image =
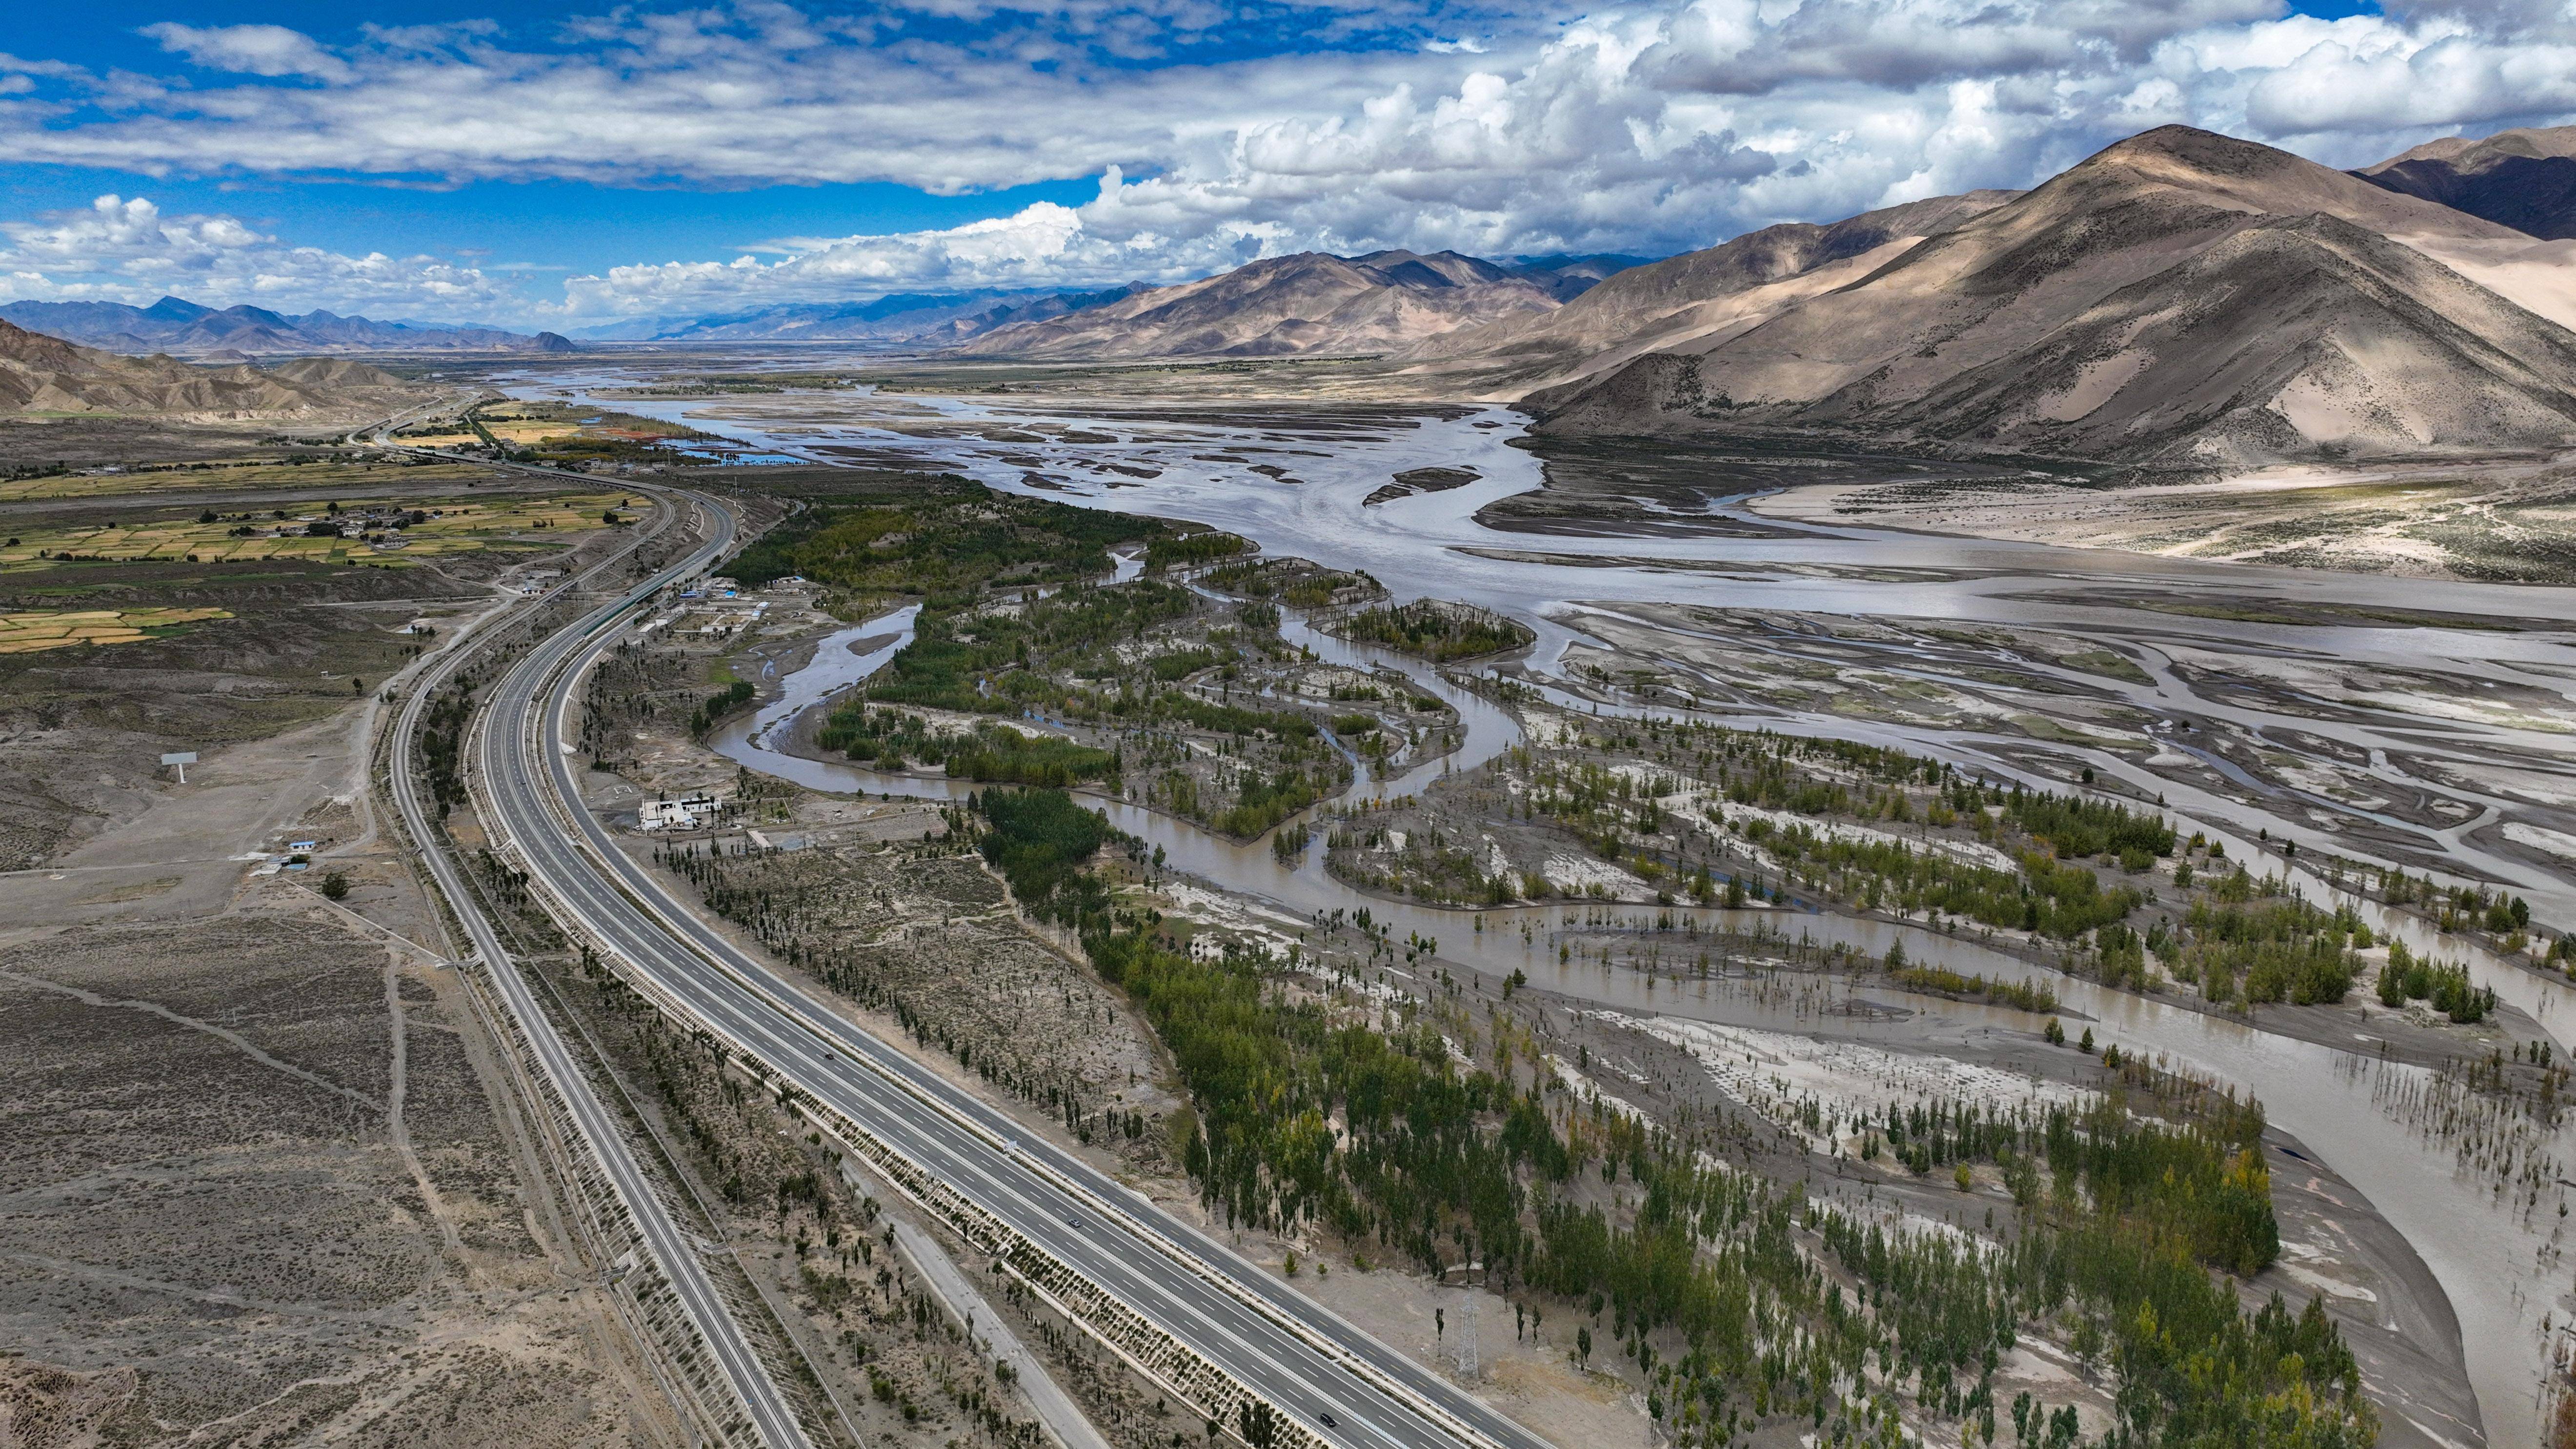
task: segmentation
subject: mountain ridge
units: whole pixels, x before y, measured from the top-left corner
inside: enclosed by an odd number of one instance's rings
[[[0,318],[18,327],[100,349],[134,355],[154,353],[271,355],[361,351],[558,352],[575,350],[576,344],[554,332],[523,334],[492,328],[376,321],[362,316],[344,316],[322,309],[295,316],[246,305],[217,309],[167,294],[147,308],[101,301],[0,303]]]
[[[1594,372],[1646,350],[1738,324],[1748,326],[1824,283],[1796,284],[1824,267],[1854,262],[1896,243],[1909,244],[1966,220],[2019,193],[1981,191],[1882,208],[1831,224],[1785,223],[1759,229],[1712,247],[1645,263],[1610,276],[1555,312],[1465,327],[1427,340],[1397,355],[1395,360],[1417,363],[1420,376],[1453,375],[1486,385],[1545,385],[1571,380],[1567,374]]]
[[[2576,442],[2576,334],[2403,238],[2463,254],[2528,241],[2505,227],[2257,144],[2176,126],[2121,141],[2034,189],[1907,249],[1863,276],[1788,304],[1750,327],[1652,350],[1604,374],[1526,395],[1545,432],[1674,434],[1749,428],[1808,428],[1958,450],[2041,454],[2179,468],[2250,467],[2273,459],[2543,449]]]
[[[1043,319],[1113,302],[1144,289],[1142,283],[1113,288],[1022,291],[976,289],[950,294],[890,294],[863,302],[789,303],[685,319],[662,319],[635,341],[857,341],[895,346],[950,345],[1017,322]]]
[[[343,358],[307,357],[263,369],[253,365],[195,366],[161,354],[139,357],[83,346],[52,335],[26,330],[0,317],[0,414],[143,415],[190,421],[265,419],[322,421],[392,409],[388,402],[413,398],[416,390],[390,373]]]
[[[2476,140],[2454,136],[2426,143],[2351,173],[2378,186],[2435,202],[2542,239],[2576,239],[2576,127],[2510,129]]]
[[[1456,253],[1389,250],[1348,257],[1314,251],[1260,259],[1212,277],[1137,292],[1123,299],[1059,317],[1003,326],[952,349],[952,355],[1053,361],[1158,357],[1270,357],[1384,353],[1445,331],[1498,317],[1549,312],[1598,283],[1592,272],[1615,276],[1614,257],[1542,258],[1547,265],[1500,263]]]

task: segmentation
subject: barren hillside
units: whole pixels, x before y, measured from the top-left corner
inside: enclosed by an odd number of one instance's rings
[[[77,345],[0,321],[0,415],[89,414],[156,417],[190,421],[265,419],[326,421],[385,412],[416,391],[393,375],[367,365],[314,358],[285,363],[267,370],[245,363],[218,367],[192,366],[164,356],[130,357]]]
[[[1828,226],[1794,223],[1770,226],[1712,247],[1619,272],[1555,312],[1517,316],[1438,335],[1397,356],[1421,364],[1416,370],[1485,387],[1520,388],[1567,381],[1616,365],[1648,350],[1734,335],[1799,301],[1858,279],[1926,237],[1948,230],[2013,198],[2014,192],[1982,191],[1912,203],[1863,214]]]
[[[1750,426],[1826,427],[1880,438],[2182,466],[2234,466],[2279,457],[2543,449],[2576,440],[2576,336],[2408,243],[2471,249],[2520,242],[2508,229],[2256,144],[2173,126],[2113,146],[2022,197],[1916,246],[1852,284],[1796,302],[1748,329],[1714,334],[1648,354],[1601,378],[1532,395],[1554,432],[1652,433]]]
[[[962,355],[1064,360],[1207,356],[1268,356],[1386,352],[1460,327],[1497,318],[1553,312],[1559,306],[1557,278],[1518,275],[1501,265],[1451,253],[1380,252],[1352,259],[1311,252],[1265,259],[1198,282],[1144,291],[1112,304],[997,329],[957,348]]]

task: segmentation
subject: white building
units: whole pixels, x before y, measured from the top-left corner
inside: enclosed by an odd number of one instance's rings
[[[646,800],[639,806],[639,823],[641,830],[652,831],[682,829],[691,830],[698,829],[711,822],[720,805],[712,794],[699,794],[681,798]]]

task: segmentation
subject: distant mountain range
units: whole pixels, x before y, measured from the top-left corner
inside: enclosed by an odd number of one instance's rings
[[[1364,355],[1385,359],[1400,385],[1428,395],[1514,401],[1551,433],[1665,436],[1781,432],[1966,454],[2095,460],[2190,471],[2231,470],[2282,460],[2534,454],[2576,447],[2576,127],[2434,141],[2359,171],[2341,172],[2259,144],[2172,125],[2115,144],[2027,192],[1984,191],[1907,203],[1825,225],[1781,224],[1658,262],[1613,255],[1484,260],[1452,252],[1273,256],[1185,285],[893,295],[862,303],[783,305],[728,315],[609,324],[596,333],[686,343],[815,340],[978,358],[1056,361]],[[93,302],[0,305],[0,319],[108,348],[214,357],[366,350],[563,350],[564,338],[164,301],[142,309]],[[0,404],[38,410],[130,393],[204,411],[308,405],[279,390],[308,386],[283,370],[124,370],[12,361]]]
[[[2576,446],[2576,127],[2436,142],[2350,174],[2275,149],[2187,127],[2166,127],[2120,142],[2027,193],[1989,191],[1909,203],[1827,225],[1781,224],[1670,259],[1548,258],[1501,264],[1444,252],[1268,257],[1220,275],[996,325],[952,347],[953,355],[1062,361],[1378,354],[1423,393],[1516,401],[1550,432],[1656,435],[1792,430],[1953,452],[2093,459],[2192,470],[2248,467],[2274,460],[2529,453]]]
[[[1383,251],[1354,257],[1307,253],[1264,259],[1197,282],[1147,289],[1056,316],[1001,325],[955,347],[958,355],[1054,360],[1154,357],[1231,357],[1384,353],[1481,322],[1550,313],[1638,259],[1606,256],[1557,257],[1503,264],[1450,252]]]
[[[1107,290],[1061,291],[1011,291],[984,289],[952,294],[894,294],[864,302],[782,304],[738,313],[700,317],[634,319],[580,330],[579,335],[589,339],[699,342],[772,341],[824,341],[881,345],[890,348],[945,347],[1018,322],[1055,317],[1078,309],[1114,302],[1143,289],[1140,283]]]
[[[1042,358],[1055,355],[1240,355],[1323,350],[1378,350],[1468,319],[1558,305],[1641,259],[1621,256],[1554,256],[1499,263],[1443,253],[1428,257],[1390,251],[1352,259],[1310,253],[1258,262],[1220,278],[1158,289],[1142,282],[1095,290],[974,290],[949,294],[895,294],[863,302],[783,304],[731,314],[633,319],[578,330],[588,340],[699,342],[817,341],[881,346],[891,350],[952,349],[971,356]],[[1192,337],[1192,318],[1232,313],[1236,319],[1207,337]],[[1244,335],[1247,315],[1264,308],[1279,336]],[[1455,293],[1426,303],[1419,293]]]
[[[418,397],[417,390],[391,373],[346,359],[312,357],[281,363],[265,369],[245,363],[211,367],[183,363],[163,355],[135,357],[78,345],[0,321],[0,414],[143,415],[190,421],[260,419],[322,422],[387,413]]]
[[[203,357],[295,355],[342,352],[559,352],[575,350],[573,342],[552,332],[525,334],[487,328],[379,321],[320,310],[292,316],[245,305],[216,309],[167,295],[148,308],[102,302],[23,301],[0,304],[0,320],[88,346],[129,354],[167,353]]]

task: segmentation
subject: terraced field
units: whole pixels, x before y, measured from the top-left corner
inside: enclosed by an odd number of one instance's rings
[[[0,654],[22,654],[80,645],[111,645],[169,636],[189,624],[235,617],[221,608],[148,608],[129,610],[41,610],[0,614]]]

